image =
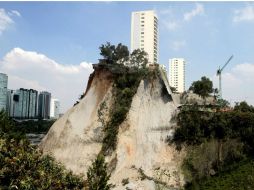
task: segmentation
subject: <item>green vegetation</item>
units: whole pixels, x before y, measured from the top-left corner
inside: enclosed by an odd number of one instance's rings
[[[99,48],[101,52],[100,51],[100,55],[102,55],[104,59],[103,60],[108,64],[118,64],[116,63],[122,64],[126,62],[129,58],[129,54],[128,47],[119,43],[117,46],[113,45],[111,45],[108,41],[104,46],[104,44],[100,47]]]
[[[139,49],[134,50],[131,54],[130,59],[130,65],[133,65],[139,68],[141,68],[139,67],[145,68],[145,67],[147,64],[148,63],[147,54],[146,52]]]
[[[26,190],[43,189],[82,189],[83,185],[83,181],[79,177],[74,175],[70,172],[65,170],[62,165],[56,163],[52,157],[48,156],[44,156],[32,146],[30,145],[28,141],[21,132],[19,132],[12,121],[10,120],[4,112],[0,112],[0,189],[22,189]]]
[[[235,111],[246,112],[250,112],[254,113],[254,107],[250,105],[246,104],[248,103],[244,101],[239,103],[236,103],[236,104],[234,108]]]
[[[240,138],[243,142],[248,141],[247,146],[248,144],[250,149],[254,144],[249,140],[254,134],[253,127],[254,129],[254,112],[242,112],[238,111],[222,112],[216,112],[200,111],[197,106],[194,105],[189,107],[191,108],[181,110],[181,111],[178,115],[178,124],[182,127],[177,128],[173,140],[173,142],[179,145],[185,143],[188,145],[198,145],[208,140],[215,139],[225,140],[227,139]]]
[[[253,169],[254,143],[254,114],[253,107],[248,105],[246,102],[236,104],[233,110],[225,112],[201,110],[198,106],[194,105],[186,107],[180,111],[177,117],[178,124],[180,127],[176,129],[174,137],[168,142],[176,144],[179,149],[184,145],[187,151],[187,155],[183,165],[183,169],[186,179],[189,182],[185,188],[187,189],[253,189],[254,187]],[[235,180],[237,176],[239,182],[239,185]],[[248,179],[248,183],[242,183]],[[242,165],[239,164],[240,161]]]
[[[213,85],[212,81],[208,78],[204,76],[200,78],[202,79],[201,80],[195,81],[194,81],[189,89],[189,90],[193,90],[193,92],[199,95],[203,98],[208,97],[213,91],[214,93]],[[216,90],[215,90],[216,92],[218,91]]]
[[[218,175],[208,179],[209,180],[200,181],[199,185],[199,189],[206,190],[249,190],[254,189],[254,161],[252,160],[246,160],[248,161],[241,162],[234,166],[234,169],[233,169],[229,171],[223,172]],[[198,189],[193,186],[192,186],[185,188],[188,189]]]
[[[29,120],[27,121],[15,122],[15,127],[17,128],[16,130],[21,132],[24,133],[47,133],[48,131],[55,121],[56,120]]]
[[[102,154],[106,155],[110,154],[116,147],[117,140],[117,136],[120,124],[125,120],[131,105],[133,97],[135,94],[142,79],[150,79],[158,76],[158,70],[150,70],[146,68],[147,60],[147,55],[144,51],[138,50],[134,50],[132,54],[129,57],[129,52],[126,46],[119,44],[116,46],[108,44],[100,46],[101,54],[104,58],[100,63],[106,65],[110,64],[114,66],[113,72],[112,73],[114,81],[113,90],[113,94],[114,100],[110,110],[109,121],[104,124],[104,136],[102,150]],[[128,62],[129,67],[122,64]],[[124,59],[124,62],[120,61]]]
[[[99,154],[96,159],[92,164],[92,166],[88,169],[87,176],[87,185],[89,190],[108,190],[113,186],[110,184],[108,184],[109,178],[110,180],[110,175],[107,174],[107,165],[105,162],[104,156],[101,154]]]
[[[132,73],[124,72],[122,74],[116,75],[114,77],[114,82],[113,91],[114,101],[111,108],[110,113],[109,120],[104,127],[104,129],[105,135],[104,135],[102,151],[104,154],[108,154],[112,151],[115,150],[116,146],[118,130],[120,125],[125,119],[129,110],[131,105],[132,99],[136,92],[140,82],[146,72],[146,69],[137,69],[137,71]]]
[[[148,62],[147,54],[145,51],[138,49],[135,50],[130,54],[127,46],[123,45],[120,42],[117,46],[113,45],[111,45],[108,41],[104,46],[104,44],[99,47],[100,51],[100,55],[104,58],[100,60],[100,64],[120,65],[126,64],[127,65],[140,68],[140,67],[145,68]]]

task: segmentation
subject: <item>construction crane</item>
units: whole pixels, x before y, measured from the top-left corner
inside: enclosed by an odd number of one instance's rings
[[[221,69],[219,66],[219,69],[217,71],[217,76],[219,76],[219,99],[222,99],[222,86],[221,85],[222,81],[221,74],[225,67],[226,67],[233,57],[233,55],[231,55],[231,56]]]

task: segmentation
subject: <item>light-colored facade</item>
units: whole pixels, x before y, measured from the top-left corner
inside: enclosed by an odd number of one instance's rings
[[[57,99],[51,98],[50,111],[50,118],[55,118],[55,119],[59,118],[60,110],[60,101]]]
[[[2,110],[6,110],[7,100],[7,90],[8,80],[8,76],[6,74],[2,73],[0,73],[0,111]]]
[[[158,63],[158,20],[157,16],[153,10],[148,10],[150,11],[146,11],[132,12],[131,25],[131,52],[136,49],[140,49],[145,51],[148,55],[148,59],[149,63],[153,64],[154,63]]]
[[[185,67],[186,63],[184,59],[182,58],[174,58],[169,60],[169,80],[170,86],[175,87],[177,92],[181,93],[185,91]]]

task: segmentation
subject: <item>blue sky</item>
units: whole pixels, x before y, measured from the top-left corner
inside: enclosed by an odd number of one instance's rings
[[[9,88],[16,88],[20,85],[31,86],[31,88],[50,90],[63,102],[69,98],[69,103],[63,103],[63,110],[66,110],[77,97],[82,91],[85,87],[87,78],[91,70],[90,63],[96,63],[100,57],[98,47],[107,41],[116,44],[122,42],[130,47],[130,31],[131,11],[155,9],[159,18],[159,62],[168,67],[168,58],[183,57],[187,60],[186,77],[187,89],[192,81],[196,80],[205,75],[211,78],[217,85],[216,71],[219,65],[223,65],[233,53],[234,57],[226,69],[223,82],[225,98],[227,98],[232,102],[245,99],[254,105],[254,88],[249,86],[254,83],[254,76],[254,2],[248,2],[0,2],[0,59],[1,71],[10,75]],[[33,64],[33,60],[40,62],[31,67],[39,70],[52,61],[67,69],[72,68],[80,69],[80,65],[83,61],[82,72],[79,70],[81,78],[73,77],[69,78],[62,73],[63,77],[67,80],[82,80],[79,87],[66,97],[62,97],[61,93],[52,86],[48,86],[47,82],[43,82],[45,74],[40,77],[26,70],[21,72],[22,68],[30,69],[17,60],[21,54],[24,61]],[[47,59],[47,63],[36,59],[43,54]],[[231,84],[239,85],[241,93],[235,93],[236,86]],[[10,66],[18,64],[19,71]],[[54,80],[53,75],[48,80]]]

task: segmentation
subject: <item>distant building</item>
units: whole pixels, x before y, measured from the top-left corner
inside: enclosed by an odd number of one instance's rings
[[[38,116],[39,118],[48,119],[50,118],[50,107],[51,97],[51,93],[44,91],[39,94],[38,107]]]
[[[8,112],[10,117],[12,117],[22,119],[32,119],[37,117],[37,105],[38,93],[37,91],[32,89],[27,89],[21,88],[15,91],[9,90],[8,93],[7,98]]]
[[[185,64],[186,64],[184,59],[182,58],[174,58],[169,60],[169,80],[170,86],[175,87],[177,92],[181,93],[185,91]]]
[[[7,93],[7,100],[6,109],[8,116],[13,117],[14,113],[14,102],[13,100],[15,91],[13,90],[9,90],[8,88]]]
[[[145,51],[148,55],[148,61],[153,64],[158,62],[158,21],[157,16],[153,10],[148,11],[132,12],[131,25],[131,52],[136,49],[140,49]]]
[[[51,98],[50,111],[50,118],[55,118],[55,119],[59,118],[60,110],[60,101],[57,99]]]
[[[7,98],[7,90],[8,80],[8,76],[6,74],[2,73],[0,73],[0,111],[2,110],[6,110]]]

